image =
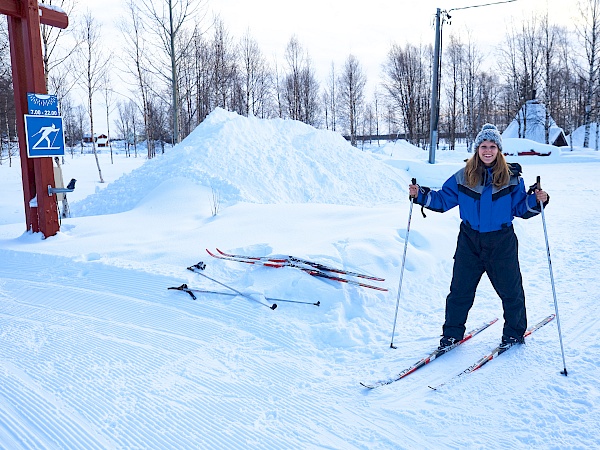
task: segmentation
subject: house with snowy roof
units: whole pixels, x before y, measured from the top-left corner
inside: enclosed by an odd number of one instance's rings
[[[96,139],[96,143],[98,147],[108,147],[109,141],[109,139],[107,135],[105,134],[99,134]]]
[[[525,102],[513,120],[502,134],[502,138],[522,138],[529,139],[536,142],[549,144],[560,147],[569,145],[563,129],[558,126],[552,117],[548,117],[549,128],[548,133],[548,142],[546,142],[546,134],[545,127],[547,111],[545,105],[538,100],[534,99]]]
[[[109,139],[107,135],[105,134],[94,134],[94,142],[96,142],[98,148],[99,147],[108,147]],[[84,133],[82,141],[85,143],[92,143],[91,133]]]

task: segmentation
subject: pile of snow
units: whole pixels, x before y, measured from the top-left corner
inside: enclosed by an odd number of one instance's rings
[[[573,139],[573,146],[583,147],[584,143],[585,133],[585,125],[582,125],[570,134],[567,138],[569,144]],[[599,128],[598,143],[597,142],[597,128],[596,123],[591,123],[589,129],[589,139],[587,148],[596,149],[600,148],[600,130]]]
[[[398,178],[397,172],[358,149],[354,148],[338,133],[316,129],[300,122],[280,119],[265,120],[252,117],[248,118],[217,108],[190,135],[163,157],[149,161],[143,166],[113,183],[106,189],[71,207],[75,216],[116,213],[130,210],[149,194],[149,189],[182,177],[215,191],[225,206],[239,201],[264,204],[285,203],[316,203],[369,206],[393,202],[406,193],[406,180]]]

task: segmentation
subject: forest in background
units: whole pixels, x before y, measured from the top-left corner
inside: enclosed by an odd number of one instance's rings
[[[293,33],[283,46],[283,60],[270,60],[249,32],[236,38],[220,18],[207,16],[208,0],[127,0],[118,19],[119,39],[103,32],[102,25],[77,0],[43,0],[39,3],[61,8],[71,20],[67,31],[42,25],[42,48],[48,92],[58,95],[67,146],[78,146],[85,136],[98,135],[93,121],[102,115],[108,125],[106,132],[112,139],[123,139],[133,147],[144,141],[150,159],[168,143],[177,143],[186,136],[216,107],[262,118],[289,118],[346,135],[355,146],[359,136],[396,135],[424,148],[428,147],[433,59],[433,46],[409,42],[393,43],[381,65],[380,79],[372,93],[367,93],[367,77],[359,59],[350,53],[340,67],[332,63],[327,79],[318,79],[309,51]],[[448,31],[442,45],[439,134],[451,150],[459,139],[471,143],[484,122],[493,122],[503,131],[526,101],[537,97],[547,107],[546,128],[551,116],[567,135],[578,127],[599,121],[600,95],[598,74],[600,37],[600,0],[579,0],[580,22],[571,29],[551,23],[547,14],[527,16],[499,34],[499,40],[492,54],[483,51],[470,37]],[[0,34],[0,163],[15,154],[15,119],[7,28],[4,20]],[[114,89],[117,84],[126,89]]]

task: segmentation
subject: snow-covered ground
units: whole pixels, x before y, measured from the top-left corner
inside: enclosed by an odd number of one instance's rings
[[[228,448],[333,448],[337,449],[440,448],[600,448],[600,296],[599,153],[591,150],[562,151],[523,140],[506,139],[504,149],[513,153],[534,148],[552,155],[508,157],[522,164],[527,185],[539,175],[551,198],[546,217],[568,372],[564,377],[556,320],[539,330],[524,345],[436,392],[427,387],[444,382],[480,358],[500,341],[502,307],[485,276],[467,324],[469,329],[498,316],[500,321],[461,347],[399,382],[370,391],[359,385],[395,375],[433,349],[439,341],[459,220],[457,211],[423,217],[417,206],[413,210],[401,296],[398,291],[409,211],[407,185],[414,176],[421,185],[439,186],[471,156],[465,151],[437,151],[435,166],[427,163],[428,153],[401,142],[372,147],[369,152],[353,148],[337,135],[292,121],[248,119],[218,109],[177,147],[152,160],[100,155],[105,184],[101,185],[92,155],[65,157],[64,179],[77,178],[77,190],[68,196],[74,217],[63,220],[60,234],[48,239],[25,231],[19,166],[0,165],[0,412],[0,449],[54,448]],[[539,217],[516,223],[530,325],[555,312],[542,221]],[[218,248],[228,252],[257,255],[292,255],[385,278],[386,282],[369,282],[389,289],[388,293],[320,279],[293,268],[271,268],[213,259],[204,250]],[[200,261],[207,263],[205,274],[254,298],[197,293],[196,301],[183,292],[166,289],[185,283],[198,289],[227,290],[185,268]],[[266,296],[310,303],[281,302],[275,311],[262,306]],[[394,348],[390,348],[397,299],[399,303]]]

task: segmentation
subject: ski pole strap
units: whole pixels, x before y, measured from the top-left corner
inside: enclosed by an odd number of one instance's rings
[[[537,175],[536,183],[530,186],[527,192],[528,195],[535,194],[536,190],[540,190],[542,189],[541,184],[541,177]],[[548,195],[547,194],[547,199],[543,204],[544,208],[549,202],[550,196]],[[542,202],[536,200],[536,203],[538,203],[542,204]]]
[[[534,194],[536,190],[541,190],[541,185],[540,176],[537,176],[536,183],[530,186],[530,187],[527,193],[528,195],[530,194]]]
[[[187,284],[182,284],[181,286],[177,287],[169,287],[168,290],[180,290],[187,293],[191,296],[193,300],[196,300],[197,299],[193,292],[188,288]]]
[[[527,192],[528,195],[534,193],[535,193],[536,190],[540,190],[542,189],[541,186],[540,176],[537,176],[536,183],[530,186]]]
[[[421,205],[421,212],[424,218],[426,218],[427,217],[424,211],[424,207],[425,206]],[[411,184],[413,185],[417,185],[417,181],[416,178],[413,177],[411,180]],[[411,197],[410,198],[411,203],[416,203],[416,201],[418,197],[418,192],[417,194],[417,198]]]
[[[206,264],[201,261],[189,267],[188,266],[188,270],[198,269],[199,270],[205,270],[206,266]]]
[[[425,218],[427,217],[424,211],[424,206],[425,205],[421,204],[421,213],[424,219]],[[413,183],[411,184],[415,185],[417,184],[416,182],[416,178],[413,178],[412,181]],[[429,192],[429,188],[426,189],[428,190],[423,193],[426,194]],[[420,188],[419,186],[419,190],[421,190]],[[417,197],[418,199],[418,195],[417,193]]]

